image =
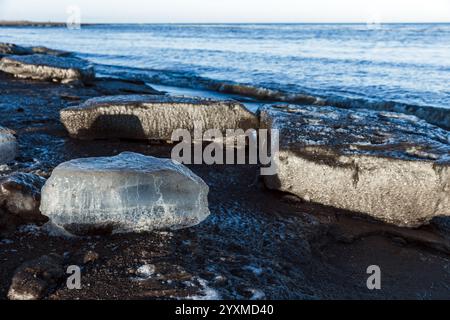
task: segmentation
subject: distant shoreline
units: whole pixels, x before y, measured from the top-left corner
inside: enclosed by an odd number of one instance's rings
[[[224,24],[229,25],[366,25],[366,22],[154,22],[156,23],[148,22],[101,22],[97,23],[82,23],[81,26],[115,25],[222,25]],[[0,27],[64,27],[68,24],[64,22],[57,22],[19,21],[0,21]],[[450,24],[450,22],[381,22],[381,24],[388,25],[398,24],[399,25],[407,25]]]
[[[66,27],[67,24],[62,22],[44,22],[24,21],[0,21],[0,27]],[[80,25],[83,26],[92,25],[96,25],[98,24],[90,23],[84,23]]]

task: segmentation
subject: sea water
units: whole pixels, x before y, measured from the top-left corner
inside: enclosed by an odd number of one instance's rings
[[[0,27],[0,41],[16,43],[22,45],[43,45],[53,48],[78,52],[79,56],[90,60],[96,64],[97,73],[105,75],[138,78],[154,84],[191,89],[235,93],[257,99],[294,102],[335,104],[346,107],[366,107],[398,104],[408,106],[450,109],[450,24],[383,24],[377,25],[355,24],[139,24],[135,25],[115,24],[83,26],[79,31],[60,27],[45,28],[33,27]]]

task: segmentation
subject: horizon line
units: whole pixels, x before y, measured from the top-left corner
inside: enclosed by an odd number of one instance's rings
[[[450,21],[383,21],[377,22],[357,21],[325,21],[311,22],[291,21],[283,22],[279,21],[271,22],[244,22],[246,21],[238,22],[194,22],[189,22],[85,22],[80,25],[119,25],[117,24],[126,25],[147,25],[170,24],[183,24],[202,25],[235,24],[305,24],[374,24],[442,24],[450,24]],[[16,26],[31,24],[40,25],[38,24],[66,25],[66,22],[57,21],[31,20],[0,20],[0,25],[7,25]]]

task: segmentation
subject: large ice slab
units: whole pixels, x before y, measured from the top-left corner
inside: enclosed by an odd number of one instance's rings
[[[32,50],[28,48],[20,46],[10,43],[0,43],[0,55],[20,55],[31,54],[32,52]]]
[[[233,101],[218,101],[206,99],[174,96],[148,95],[118,95],[91,99],[78,106],[66,108],[61,111],[61,120],[72,137],[86,139],[121,138],[159,140],[171,140],[172,134],[176,129],[186,129],[193,133],[195,124],[203,130],[216,129],[224,132],[228,129],[256,129],[258,125],[258,118],[240,103]]]
[[[15,55],[3,57],[0,61],[0,71],[12,74],[19,78],[33,79],[40,80],[61,82],[65,83],[78,81],[85,82],[91,82],[95,77],[94,69],[87,61],[76,58],[62,57],[45,54],[34,54],[30,55]]]
[[[18,145],[16,139],[10,130],[0,126],[0,164],[4,164],[14,160],[17,155]]]
[[[40,54],[44,54],[56,56],[61,56],[63,57],[72,55],[72,53],[66,51],[53,49],[42,46],[29,47],[25,47],[10,43],[0,43],[0,55],[23,55]]]
[[[186,167],[169,159],[162,159],[126,152],[114,157],[108,157],[77,159],[62,164],[55,168],[51,176],[42,189],[41,212],[50,218],[53,223],[75,234],[98,229],[102,229],[116,233],[150,231],[156,229],[176,229],[196,225],[205,219],[209,214],[207,197],[209,189],[205,182]]]
[[[264,177],[268,187],[294,194],[305,200],[369,215],[377,219],[403,226],[416,226],[427,222],[435,216],[450,215],[450,133],[427,123],[415,117],[394,113],[361,110],[356,111],[327,107],[303,106],[270,106],[261,110],[261,127],[280,130],[280,149],[276,163],[278,171],[276,175]]]

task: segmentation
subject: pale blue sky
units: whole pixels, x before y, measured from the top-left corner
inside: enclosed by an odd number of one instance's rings
[[[66,10],[69,5],[77,5],[81,10],[82,22],[127,22],[150,23],[173,22],[373,22],[450,22],[450,0],[146,0],[129,0],[123,1],[111,0],[0,0],[0,20],[66,21],[68,16]]]

